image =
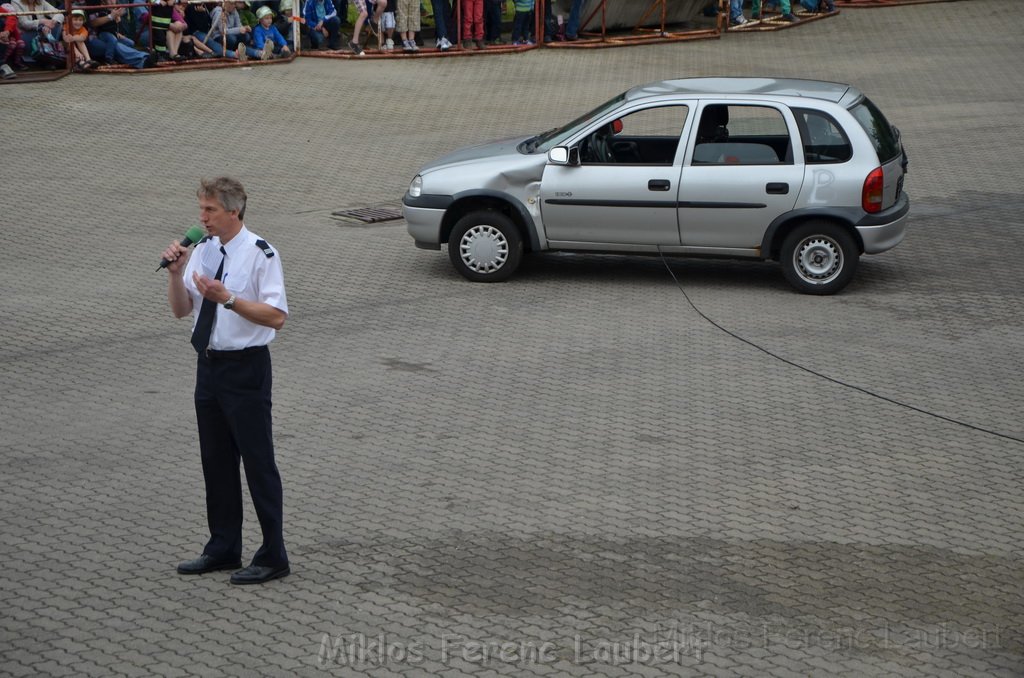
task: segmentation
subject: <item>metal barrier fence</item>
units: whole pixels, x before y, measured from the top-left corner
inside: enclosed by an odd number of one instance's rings
[[[413,52],[388,50],[385,46],[385,30],[379,16],[376,23],[367,18],[365,35],[353,36],[365,50],[361,56],[376,58],[406,58],[528,51],[543,46],[549,48],[595,48],[721,37],[726,30],[740,32],[775,30],[835,15],[843,8],[879,7],[958,0],[834,0],[835,12],[794,11],[802,21],[795,24],[781,20],[765,8],[764,17],[738,25],[729,26],[729,0],[716,0],[719,12],[711,25],[693,27],[688,20],[710,0],[670,0],[639,0],[609,6],[609,0],[591,0],[585,13],[578,9],[585,4],[573,1],[572,11],[578,14],[570,19],[579,34],[558,40],[565,25],[553,10],[556,0],[536,0],[532,21],[528,25],[533,34],[523,44],[483,44],[477,37],[464,35],[463,2],[454,0],[450,14],[439,18],[454,29],[444,36],[454,35],[455,41],[446,47],[424,47]],[[152,72],[233,67],[241,62],[286,63],[300,55],[325,58],[352,58],[358,55],[338,44],[338,49],[315,50],[303,48],[300,26],[306,24],[300,0],[283,0],[278,26],[290,35],[291,47],[287,56],[270,62],[255,58],[251,46],[243,44],[239,51],[235,38],[228,37],[226,2],[248,4],[248,0],[154,0],[84,6],[65,0],[63,8],[51,13],[37,9],[19,10],[0,0],[0,25],[8,18],[54,14],[64,17],[61,28],[69,24],[72,10],[81,9],[88,15],[125,9],[114,17],[116,36],[125,28],[130,34],[131,48],[148,53],[146,68],[124,64],[102,64],[95,70],[110,72]],[[191,27],[172,29],[174,9],[194,6],[220,8],[221,25],[204,32]],[[72,49],[68,49],[63,65],[49,70],[20,72],[0,83],[53,81],[73,71],[75,64]],[[196,57],[161,59],[166,53],[166,35],[172,32],[191,36]],[[154,29],[154,8],[160,8],[159,23],[164,25]],[[448,1],[434,3],[435,11],[444,11]],[[155,33],[163,31],[163,38],[157,43]],[[206,47],[215,54],[201,56]],[[218,34],[211,48],[210,35]],[[368,44],[376,36],[376,49]],[[145,46],[138,46],[144,35]]]

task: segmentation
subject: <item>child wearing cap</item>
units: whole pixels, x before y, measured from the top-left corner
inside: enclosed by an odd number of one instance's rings
[[[65,29],[62,37],[67,46],[67,50],[72,54],[75,62],[75,70],[81,71],[94,69],[99,64],[90,58],[86,45],[89,35],[88,30],[85,26],[86,17],[84,10],[76,9],[71,12],[68,24]]]
[[[260,54],[261,60],[270,60],[276,55],[283,58],[289,56],[291,52],[285,39],[276,26],[273,25],[274,13],[268,6],[261,6],[256,13],[258,23],[253,32],[254,47]]]

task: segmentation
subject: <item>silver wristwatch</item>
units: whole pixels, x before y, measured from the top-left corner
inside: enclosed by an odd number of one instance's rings
[[[231,294],[228,300],[223,303],[224,308],[229,310],[233,309],[236,302],[236,294]]]

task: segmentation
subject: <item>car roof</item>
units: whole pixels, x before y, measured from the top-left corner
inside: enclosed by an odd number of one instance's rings
[[[850,85],[823,81],[787,78],[753,77],[703,77],[667,80],[651,83],[633,88],[626,93],[626,98],[630,100],[668,94],[705,95],[746,95],[791,96],[819,99],[837,103],[859,99],[863,95]]]

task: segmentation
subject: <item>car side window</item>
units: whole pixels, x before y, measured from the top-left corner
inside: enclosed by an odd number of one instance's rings
[[[852,146],[844,131],[830,115],[821,111],[795,108],[793,110],[801,136],[805,160],[806,164],[818,164],[841,163],[850,160],[852,156]]]
[[[789,130],[784,117],[778,109],[769,106],[712,104],[703,109],[696,133],[696,142],[692,161],[693,165],[757,165],[792,164],[792,149]]]
[[[581,163],[585,165],[608,164],[657,165],[667,166],[673,163],[689,108],[685,105],[671,105],[644,109],[626,115],[603,125],[584,138],[580,145]]]

